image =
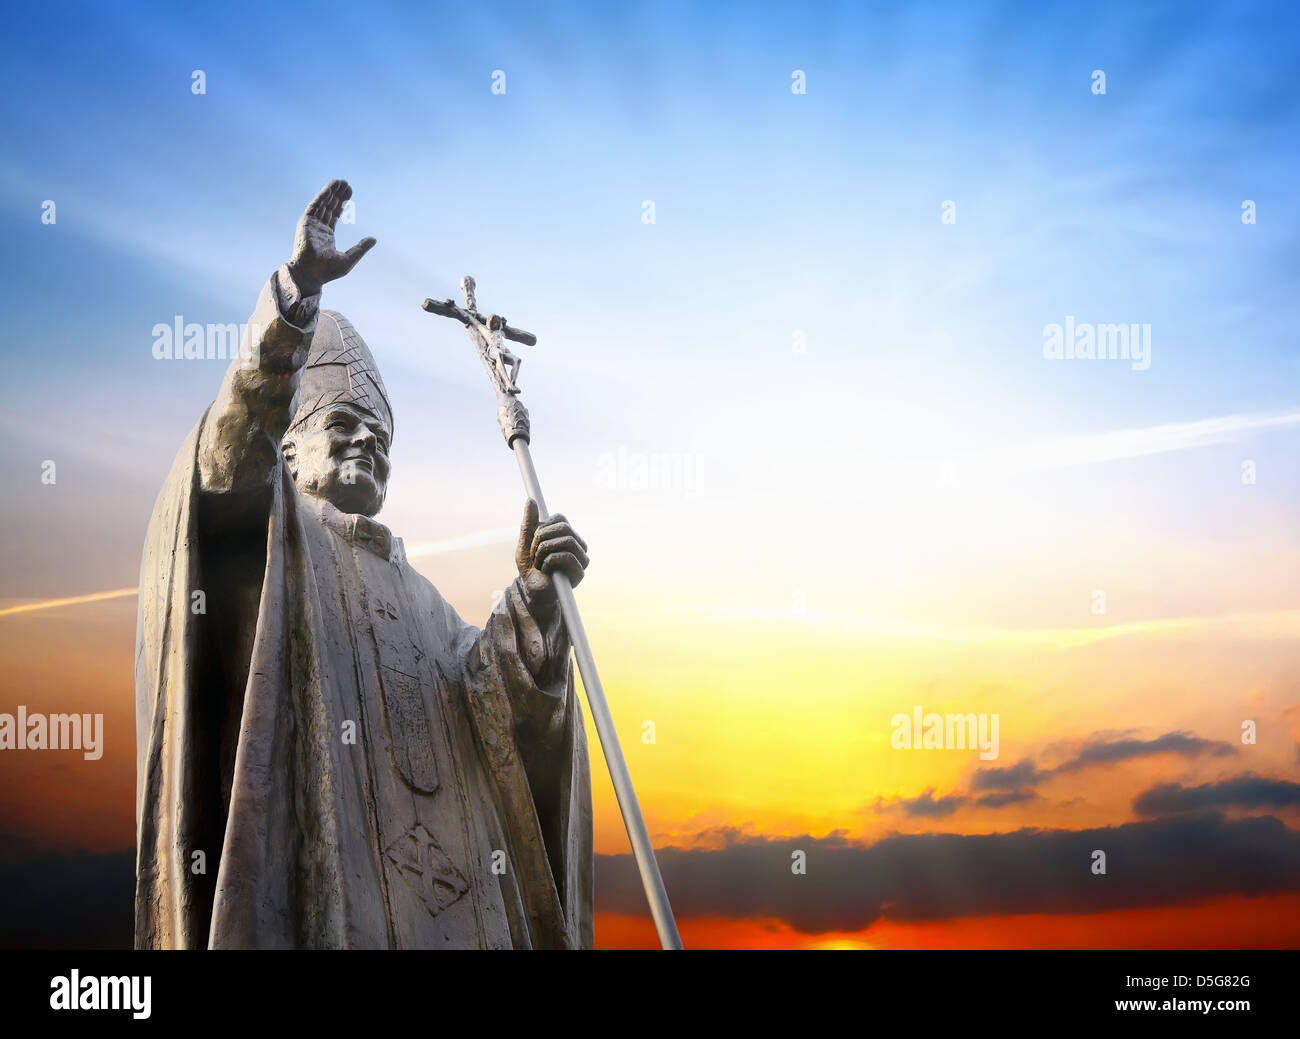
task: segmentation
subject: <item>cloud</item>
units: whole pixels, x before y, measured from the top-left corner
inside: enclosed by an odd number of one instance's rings
[[[954,793],[935,799],[935,788],[931,787],[915,798],[895,798],[887,802],[882,798],[877,798],[871,809],[877,814],[900,812],[909,818],[944,818],[967,806],[990,808],[1000,808],[1036,800],[1038,796],[1033,790],[999,790],[977,798],[972,798],[966,794]],[[989,771],[1015,772],[1015,768]]]
[[[996,628],[974,625],[942,627],[917,625],[891,617],[866,616],[842,611],[818,611],[738,603],[715,605],[690,605],[667,610],[675,616],[688,615],[693,622],[714,623],[741,621],[762,621],[857,629],[861,637],[886,641],[930,641],[961,645],[987,645],[1070,650],[1114,639],[1210,637],[1225,633],[1237,639],[1256,638],[1270,641],[1300,638],[1300,610],[1282,610],[1161,618],[1103,626],[1076,628]]]
[[[1131,738],[1113,739],[1093,736],[1069,759],[1055,768],[1041,769],[1028,757],[1011,766],[980,769],[970,779],[970,793],[989,791],[977,799],[962,793],[953,793],[936,799],[933,786],[915,798],[896,798],[888,802],[878,797],[872,808],[877,815],[896,810],[910,818],[944,818],[965,807],[1000,808],[1029,802],[1038,798],[1033,788],[1058,774],[1161,754],[1173,754],[1185,757],[1201,756],[1226,757],[1236,753],[1236,748],[1228,743],[1203,739],[1190,733],[1174,731],[1149,740]],[[1210,802],[1201,807],[1215,807]],[[1166,814],[1161,811],[1144,814]]]
[[[1037,799],[1038,795],[1033,790],[1015,790],[987,794],[977,799],[974,803],[981,807],[999,808],[1028,802]]]
[[[971,790],[1018,790],[1039,785],[1057,774],[1077,771],[1087,767],[1102,766],[1149,756],[1172,754],[1188,758],[1201,756],[1226,757],[1236,754],[1236,748],[1227,742],[1207,740],[1186,732],[1172,731],[1147,741],[1133,738],[1111,739],[1095,736],[1089,740],[1067,760],[1054,768],[1041,769],[1030,759],[1025,759],[1010,767],[981,769],[975,773],[970,782]]]
[[[1151,740],[1125,739],[1109,741],[1102,739],[1096,739],[1087,744],[1076,756],[1055,769],[1057,773],[1073,771],[1093,765],[1109,764],[1141,757],[1170,753],[1186,757],[1194,757],[1206,754],[1216,757],[1226,757],[1236,753],[1236,749],[1230,744],[1219,741],[1210,741],[1187,733],[1174,731]]]
[[[1163,815],[1223,808],[1289,808],[1300,807],[1300,783],[1266,778],[1250,773],[1226,780],[1189,787],[1176,783],[1159,784],[1141,793],[1133,802],[1135,813],[1147,816]]]
[[[717,850],[662,849],[657,854],[674,911],[682,917],[775,918],[804,933],[865,929],[877,920],[916,921],[972,916],[1036,913],[1076,914],[1191,903],[1235,893],[1248,896],[1300,891],[1300,834],[1272,817],[1232,820],[1210,813],[1078,831],[1029,829],[989,835],[928,834],[895,836],[864,846],[842,837],[738,838]],[[603,912],[644,913],[644,897],[631,855],[600,856],[596,860],[597,904]],[[1108,874],[1096,877],[1090,870],[1093,850],[1106,851]],[[791,873],[793,851],[806,852],[807,876]]]
[[[67,855],[42,853],[29,857],[32,848],[21,838],[0,836],[0,890],[7,894],[0,902],[0,948],[19,949],[30,948],[131,949],[133,941],[135,850],[99,855],[87,853]]]
[[[1300,427],[1300,408],[1284,412],[1224,416],[1194,421],[1058,438],[970,453],[950,463],[952,472],[967,480],[1082,465],[1088,465],[1197,448],[1235,441],[1259,432]]]
[[[974,790],[1012,790],[1027,786],[1035,785],[1043,779],[1051,775],[1051,771],[1039,771],[1031,759],[1024,759],[1015,765],[1008,767],[983,769],[975,773],[970,786]]]
[[[872,809],[878,814],[893,811],[900,811],[908,817],[933,818],[942,818],[952,814],[965,803],[966,799],[963,795],[953,794],[938,799],[934,798],[935,788],[931,787],[918,797],[910,799],[897,798],[887,803],[878,797]]]
[[[33,602],[0,609],[0,616],[95,602],[138,595],[138,588],[131,587],[70,597]]]

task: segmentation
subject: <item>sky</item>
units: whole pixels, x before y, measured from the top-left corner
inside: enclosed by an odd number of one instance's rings
[[[8,451],[0,455],[0,710],[103,712],[104,757],[0,749],[0,886],[33,894],[0,912],[0,944],[129,944],[134,805],[133,596],[147,519],[177,447],[217,392],[225,361],[155,359],[155,325],[247,322],[266,277],[287,258],[301,209],[334,176],[353,185],[354,222],[338,225],[341,246],[372,234],[379,243],[322,301],[350,318],[376,355],[394,407],[393,477],[382,519],[465,619],[481,624],[507,581],[524,491],[496,430],[493,394],[460,327],[419,310],[474,275],[480,304],[539,336],[517,352],[543,488],[592,546],[579,599],[636,788],[687,946],[827,948],[1300,945],[1300,357],[1297,318],[1300,15],[1289,4],[1080,4],[626,4],[43,6],[8,13],[0,97],[0,295]],[[598,947],[655,943],[594,734]],[[896,749],[894,718],[922,711],[999,718],[997,758],[967,749]],[[1144,360],[1047,357],[1051,326],[1125,326],[1147,345]]]

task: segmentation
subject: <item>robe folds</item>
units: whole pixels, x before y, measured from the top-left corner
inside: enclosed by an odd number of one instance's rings
[[[135,942],[137,948],[581,948],[592,946],[592,820],[587,746],[563,629],[517,580],[507,588],[482,631],[468,624],[406,560],[401,541],[380,524],[299,492],[282,459],[256,507],[239,512],[201,488],[197,458],[202,419],[185,441],[155,506],[142,559],[136,655],[137,739],[137,872]]]

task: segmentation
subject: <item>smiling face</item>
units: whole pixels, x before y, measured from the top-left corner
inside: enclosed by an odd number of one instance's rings
[[[300,491],[328,501],[343,512],[374,516],[383,506],[390,469],[388,453],[392,433],[383,419],[350,404],[338,403],[314,412],[303,425],[290,430],[283,442],[284,455]]]

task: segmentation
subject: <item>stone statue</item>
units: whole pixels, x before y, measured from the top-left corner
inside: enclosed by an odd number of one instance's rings
[[[469,625],[405,559],[402,541],[373,519],[385,500],[394,423],[389,398],[369,348],[345,317],[318,308],[322,286],[348,273],[376,240],[338,251],[333,230],[352,189],[335,179],[311,202],[298,225],[291,259],[268,279],[249,324],[250,350],[232,361],[216,399],[183,443],[151,518],[142,562],[136,657],[137,723],[136,948],[582,948],[592,946],[592,817],[585,734],[551,575],[560,571],[577,585],[588,562],[585,543],[561,515],[540,523],[536,502],[527,502],[516,555],[518,574],[481,630]]]

